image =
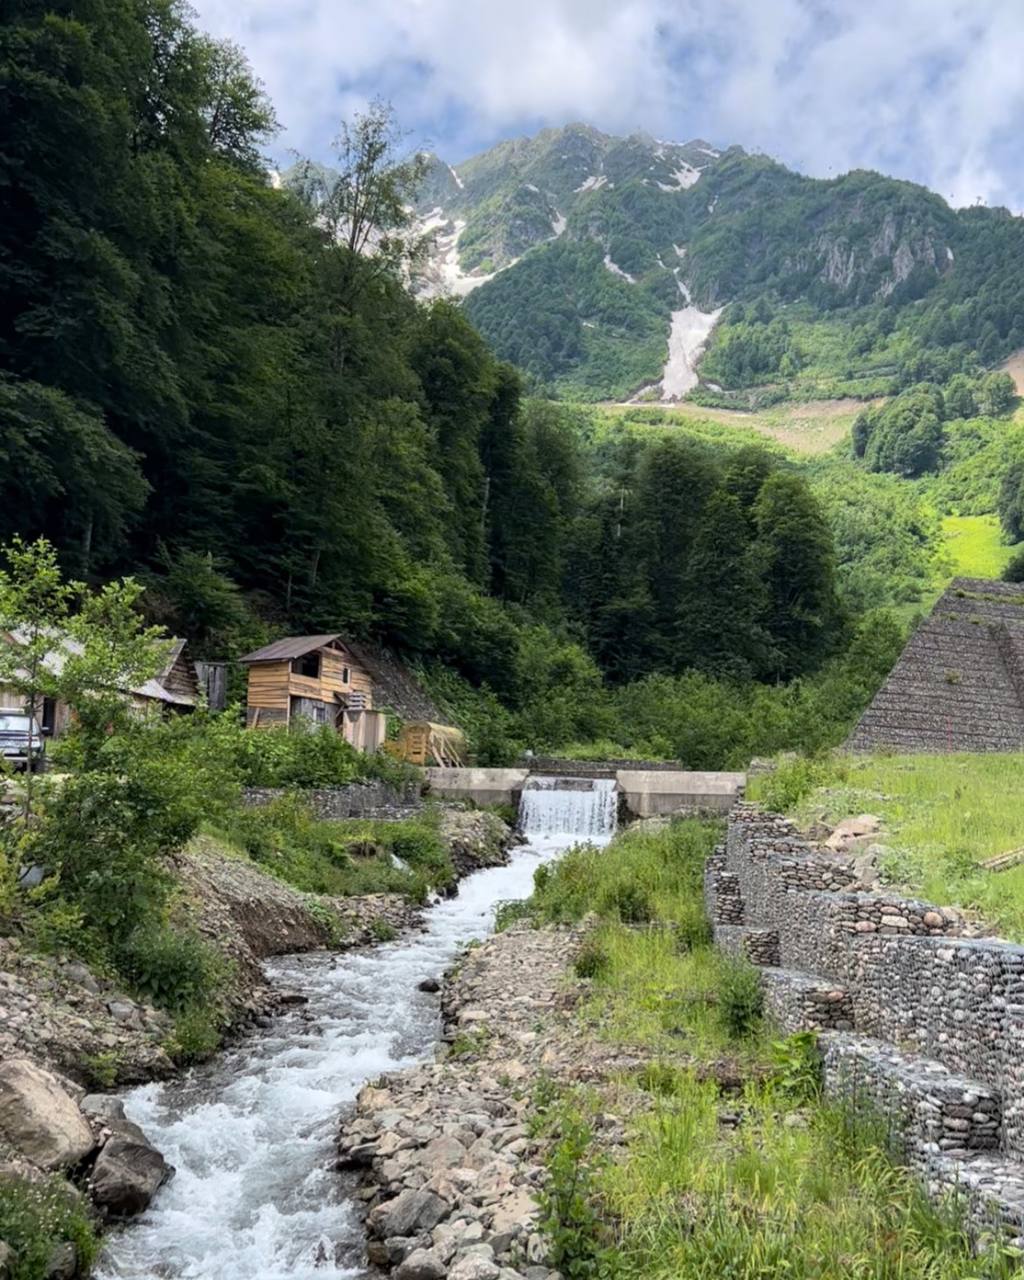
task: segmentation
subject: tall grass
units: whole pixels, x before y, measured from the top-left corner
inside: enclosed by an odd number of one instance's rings
[[[1020,1255],[999,1245],[977,1258],[957,1204],[932,1205],[918,1181],[889,1156],[882,1130],[859,1115],[853,1124],[840,1106],[820,1105],[804,1112],[795,1127],[773,1091],[748,1090],[740,1126],[724,1135],[718,1120],[720,1101],[714,1086],[681,1075],[673,1093],[659,1095],[651,1110],[635,1121],[626,1159],[605,1169],[601,1186],[609,1214],[620,1222],[616,1276],[639,1279],[736,1280],[834,1280],[839,1277],[855,1280],[995,1280],[1019,1275]]]
[[[849,816],[869,812],[882,818],[885,834],[879,838],[890,851],[881,868],[888,880],[940,905],[957,905],[977,911],[1009,938],[1024,942],[1024,866],[995,874],[977,866],[983,860],[1024,846],[1024,754],[950,754],[797,760],[750,784],[750,797],[788,813],[804,825],[821,820],[831,824]]]

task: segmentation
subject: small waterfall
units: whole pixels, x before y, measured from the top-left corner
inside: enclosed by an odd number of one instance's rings
[[[598,779],[542,776],[532,776],[527,779],[520,801],[519,826],[528,839],[572,835],[583,841],[590,839],[606,840],[614,833],[617,814],[617,798],[614,779]]]

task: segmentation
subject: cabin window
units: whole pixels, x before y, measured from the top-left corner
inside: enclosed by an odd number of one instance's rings
[[[292,665],[293,672],[298,675],[314,679],[320,679],[321,660],[318,651],[295,659]]]
[[[347,684],[350,682],[350,668],[346,666],[342,670],[342,683]]]

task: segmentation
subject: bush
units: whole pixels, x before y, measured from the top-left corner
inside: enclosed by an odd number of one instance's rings
[[[498,903],[495,910],[495,932],[502,932],[518,921],[526,919],[532,919],[533,909],[530,901],[513,899]]]
[[[226,963],[222,955],[193,933],[176,931],[169,926],[156,927],[148,926],[134,931],[117,953],[118,967],[137,991],[159,1007],[178,1012],[209,1005],[225,979]]]
[[[763,992],[759,973],[755,967],[748,962],[736,959],[724,959],[718,985],[718,1011],[723,1029],[732,1039],[741,1040],[751,1037],[759,1030],[763,1011]]]
[[[1015,552],[1006,565],[1001,576],[1003,581],[1015,583],[1024,583],[1024,548]]]
[[[610,958],[606,950],[596,939],[590,938],[583,943],[574,962],[574,969],[577,976],[582,979],[592,979],[606,974],[610,966]]]
[[[822,1085],[822,1059],[816,1032],[803,1030],[771,1044],[770,1053],[773,1069],[772,1084],[784,1093],[798,1100],[812,1100],[820,1094]]]
[[[621,879],[604,886],[597,901],[597,908],[601,914],[614,916],[624,923],[629,924],[647,923],[653,919],[655,914],[653,905],[649,894],[642,885],[631,879]]]
[[[221,1020],[214,1010],[203,1008],[193,1008],[182,1013],[176,1018],[173,1037],[166,1047],[171,1057],[179,1063],[185,1064],[205,1060],[219,1048],[221,1040]]]
[[[50,1258],[55,1248],[65,1243],[74,1244],[81,1274],[86,1274],[97,1253],[97,1240],[80,1195],[57,1175],[43,1181],[30,1183],[7,1175],[0,1175],[0,1240],[8,1244],[15,1256],[10,1280],[42,1280],[50,1274]]]
[[[841,762],[831,759],[812,759],[798,757],[779,762],[773,771],[757,778],[749,790],[749,795],[774,812],[788,813],[816,789],[831,781],[843,781],[847,772]]]

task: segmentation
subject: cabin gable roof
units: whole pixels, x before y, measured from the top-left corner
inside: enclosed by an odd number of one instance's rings
[[[341,640],[340,633],[293,637],[288,637],[271,643],[239,659],[242,664],[288,661],[297,658]]]

